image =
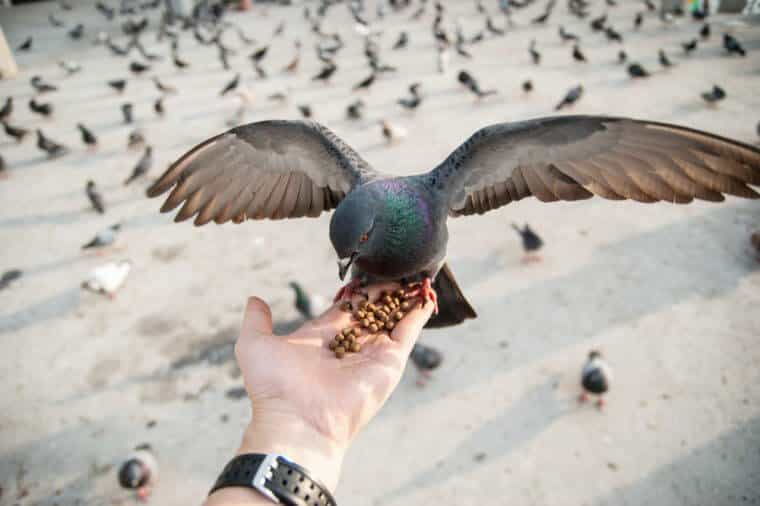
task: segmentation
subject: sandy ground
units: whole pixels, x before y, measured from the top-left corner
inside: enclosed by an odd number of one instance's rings
[[[423,341],[444,349],[447,361],[423,390],[409,369],[389,403],[351,448],[337,493],[340,504],[696,505],[760,504],[760,265],[749,253],[748,233],[760,227],[759,204],[730,198],[724,204],[648,205],[597,200],[547,205],[530,199],[483,216],[450,221],[449,263],[481,317],[465,326],[423,334]],[[162,475],[150,502],[165,506],[198,504],[237,444],[248,415],[247,403],[226,394],[241,384],[231,351],[246,296],[256,294],[271,302],[280,329],[298,319],[286,281],[297,278],[311,291],[331,295],[338,285],[327,229],[329,218],[195,228],[158,214],[159,202],[144,199],[145,181],[127,189],[121,185],[140,155],[125,151],[127,133],[117,106],[123,102],[103,81],[127,75],[128,59],[115,58],[89,42],[98,28],[118,31],[92,12],[90,1],[75,1],[76,11],[60,15],[70,26],[83,19],[88,39],[75,43],[46,22],[53,2],[0,10],[0,21],[12,48],[33,33],[34,51],[18,56],[23,74],[13,82],[0,81],[0,100],[11,94],[18,100],[13,123],[34,127],[75,148],[70,156],[48,163],[29,139],[23,144],[0,140],[11,178],[0,182],[0,269],[23,268],[26,277],[0,293],[0,504],[127,504],[134,500],[117,488],[114,467],[132,446],[148,441],[157,450]],[[334,7],[324,29],[340,30],[348,44],[332,86],[312,85],[308,79],[320,69],[299,7],[262,9],[230,16],[263,44],[282,19],[288,23],[264,64],[272,77],[258,81],[247,58],[254,46],[245,47],[230,33],[229,44],[241,50],[231,61],[258,98],[245,120],[298,117],[296,104],[311,103],[316,115],[380,169],[405,175],[429,169],[476,129],[490,123],[547,115],[568,87],[583,82],[587,93],[572,112],[624,115],[674,122],[754,143],[760,100],[760,29],[738,25],[735,18],[713,18],[713,38],[688,58],[681,55],[680,43],[695,36],[700,25],[684,19],[665,27],[651,14],[638,34],[630,29],[641,2],[620,0],[609,12],[612,24],[623,33],[628,54],[654,71],[652,79],[632,83],[615,61],[618,48],[567,14],[561,1],[548,27],[528,26],[544,2],[516,15],[518,26],[505,37],[491,37],[473,48],[472,62],[454,57],[451,71],[438,75],[429,28],[432,8],[421,23],[409,21],[410,12],[385,17],[382,47],[391,46],[401,28],[411,31],[410,48],[383,54],[400,72],[383,78],[365,95],[367,119],[353,124],[344,119],[344,107],[357,96],[349,88],[367,75],[359,37],[351,31],[346,7]],[[221,70],[215,50],[199,46],[186,34],[180,52],[194,66],[182,74],[164,60],[150,73],[181,90],[165,101],[169,117],[157,121],[150,106],[158,95],[148,76],[130,80],[127,95],[157,157],[152,176],[196,142],[223,130],[238,101],[216,95],[234,73]],[[602,349],[616,370],[607,410],[576,406],[580,365],[591,347]],[[108,259],[131,258],[134,272],[114,302],[79,289],[89,270]],[[48,96],[57,107],[54,120],[39,120],[25,107],[34,73],[60,85],[61,90]],[[529,221],[546,241],[543,264],[522,266],[520,242],[508,223]],[[97,231],[117,221],[124,223],[121,249],[104,257],[80,253],[80,246]],[[455,84],[455,71],[465,67],[500,95],[477,104]],[[575,64],[555,33],[558,22],[582,36],[589,65]],[[411,133],[404,143],[385,148],[376,121],[382,117],[404,125]],[[471,1],[448,1],[449,9],[472,35],[482,26]],[[416,115],[404,113],[394,103],[418,79],[427,98]],[[82,189],[90,177],[103,189],[109,210],[103,217],[90,211]],[[718,38],[729,27],[751,50],[745,59],[725,57]],[[291,57],[296,35],[307,48],[300,73],[292,78],[278,72]],[[82,120],[102,138],[98,154],[86,153],[73,126]],[[715,82],[724,86],[729,96],[718,108],[707,108],[698,96]],[[67,79],[55,63],[62,58],[81,60],[85,71]],[[290,87],[292,98],[288,105],[274,106],[264,97]],[[656,53],[664,46],[678,66],[660,71]],[[526,46],[535,37],[545,61],[532,66]],[[144,39],[155,52],[168,53],[152,34]],[[536,91],[524,96],[519,84],[531,77]],[[608,10],[597,0],[593,15]]]

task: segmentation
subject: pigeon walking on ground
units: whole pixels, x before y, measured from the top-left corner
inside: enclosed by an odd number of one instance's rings
[[[13,97],[7,97],[3,105],[0,109],[0,121],[4,121],[10,118],[12,114],[13,110]]]
[[[131,269],[133,263],[129,260],[123,260],[118,262],[110,262],[98,267],[93,270],[82,284],[82,288],[100,294],[105,295],[112,300],[115,298],[116,292],[124,285]]]
[[[734,37],[728,33],[724,33],[723,40],[723,46],[729,54],[737,54],[743,57],[746,56],[746,51],[739,41]]]
[[[482,90],[477,80],[468,72],[463,70],[458,73],[457,81],[474,94],[477,99],[481,99],[498,93],[496,89]]]
[[[20,51],[27,51],[31,50],[33,43],[33,39],[30,35],[21,45],[18,46],[17,50]]]
[[[516,224],[512,223],[512,227],[521,237],[524,254],[522,261],[524,263],[541,262],[541,257],[539,252],[543,246],[543,241],[537,233],[526,223],[522,229]]]
[[[410,354],[410,362],[414,365],[418,372],[417,385],[421,387],[425,385],[432,377],[432,372],[442,364],[443,360],[443,356],[442,352],[435,348],[418,343],[414,345]]]
[[[589,395],[593,395],[597,397],[596,405],[601,409],[604,404],[604,400],[603,395],[609,391],[610,385],[612,378],[612,371],[608,364],[603,360],[600,352],[593,350],[588,354],[588,358],[581,372],[581,384],[583,391],[579,397],[579,402],[584,402],[588,399]]]
[[[123,120],[125,124],[129,124],[133,123],[133,103],[123,103],[120,108],[122,113]]]
[[[121,229],[121,225],[117,223],[107,228],[100,231],[89,241],[80,248],[84,250],[90,249],[94,250],[101,250],[113,245],[116,241],[119,233]]]
[[[660,49],[658,53],[658,58],[660,63],[664,68],[668,68],[674,65],[672,63],[669,59],[667,55],[663,49]]]
[[[448,238],[447,217],[482,213],[533,195],[543,202],[582,200],[597,195],[611,200],[631,199],[642,202],[690,203],[694,198],[722,202],[725,193],[756,200],[760,195],[748,185],[760,185],[760,148],[704,132],[665,123],[600,116],[555,116],[489,126],[478,131],[429,172],[399,178],[376,170],[334,133],[319,123],[307,121],[266,121],[239,126],[202,142],[174,162],[146,192],[151,198],[170,192],[161,209],[165,213],[182,206],[174,220],[183,221],[195,216],[195,224],[242,222],[247,219],[274,219],[313,216],[335,209],[330,224],[330,239],[338,257],[338,274],[342,280],[351,271],[351,280],[336,296],[341,299],[369,283],[384,281],[420,282],[411,293],[433,302],[436,313],[427,326],[453,325],[476,316],[445,264]]]
[[[566,107],[571,106],[574,104],[582,97],[584,90],[583,86],[579,84],[567,91],[565,95],[561,101],[555,106],[555,110],[558,111]]]
[[[726,97],[726,93],[723,88],[715,84],[712,89],[706,92],[701,93],[702,99],[709,104],[715,104],[722,100]]]
[[[29,100],[29,106],[30,110],[38,114],[48,118],[53,114],[54,108],[51,103],[39,103],[34,99]]]
[[[114,79],[116,80],[111,80],[107,82],[108,85],[119,93],[123,93],[126,87],[127,83],[128,82],[124,79]]]
[[[22,277],[23,273],[20,269],[12,269],[3,272],[0,276],[0,290],[7,288],[12,283]]]
[[[234,90],[239,86],[240,80],[240,73],[237,73],[230,82],[227,83],[221,91],[219,95],[223,96],[230,92]]]
[[[392,123],[387,120],[381,120],[380,123],[382,130],[382,134],[387,144],[392,144],[401,140],[406,137],[408,133],[405,128],[397,124]]]
[[[4,119],[2,122],[5,133],[9,136],[14,138],[18,144],[19,143],[22,142],[24,138],[28,135],[30,131],[26,129],[19,127],[13,126],[6,121]]]
[[[102,195],[97,188],[94,181],[88,180],[86,184],[85,192],[88,198],[88,199],[94,210],[100,214],[105,214],[105,208],[104,201]]]
[[[633,63],[628,66],[628,73],[631,77],[635,79],[640,78],[645,78],[650,76],[650,74],[641,64],[637,63]]]
[[[307,320],[313,319],[316,315],[321,313],[327,309],[330,305],[330,302],[325,298],[318,295],[310,294],[298,283],[292,280],[289,284],[290,288],[294,291],[294,306],[302,317]]]
[[[142,156],[134,168],[132,172],[128,178],[124,182],[125,187],[137,179],[145,175],[149,171],[152,166],[153,161],[152,152],[152,146],[147,146]]]
[[[346,110],[346,114],[347,118],[353,120],[357,120],[362,118],[365,105],[364,101],[358,98],[357,100],[348,105]]]
[[[77,123],[77,127],[81,134],[83,143],[89,148],[87,149],[93,150],[97,148],[98,142],[96,136],[88,129],[81,123]]]
[[[45,136],[41,130],[37,128],[37,146],[40,150],[45,151],[49,159],[57,158],[68,153],[68,148],[60,144]]]

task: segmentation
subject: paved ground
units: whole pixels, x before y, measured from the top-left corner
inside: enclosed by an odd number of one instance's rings
[[[434,380],[422,390],[409,370],[392,399],[351,450],[336,497],[342,505],[445,504],[630,505],[760,504],[760,265],[749,253],[748,234],[760,226],[758,203],[729,199],[721,205],[645,205],[597,200],[549,205],[530,200],[479,217],[451,220],[450,264],[481,317],[463,327],[424,334],[423,340],[446,351],[446,361]],[[120,98],[103,85],[105,80],[127,75],[128,59],[115,58],[90,42],[98,28],[118,33],[81,0],[73,12],[59,14],[71,27],[77,19],[87,24],[86,40],[74,43],[46,22],[56,4],[44,3],[0,11],[0,21],[12,47],[34,34],[34,51],[18,56],[23,75],[13,82],[0,82],[0,98],[17,97],[16,123],[37,128],[74,148],[69,157],[46,162],[29,139],[22,145],[0,140],[11,178],[0,182],[0,269],[22,268],[27,276],[0,294],[0,504],[108,504],[132,501],[117,489],[113,466],[133,445],[150,441],[159,455],[163,472],[151,502],[168,506],[198,503],[236,445],[248,416],[246,402],[227,399],[225,392],[241,383],[230,354],[246,295],[256,294],[270,301],[280,327],[297,319],[285,281],[298,278],[312,291],[335,291],[334,255],[327,239],[327,219],[201,227],[171,224],[143,194],[144,187],[121,186],[140,154],[125,152],[128,127],[121,124]],[[272,77],[257,81],[247,56],[256,46],[245,47],[230,33],[229,44],[241,50],[231,61],[257,99],[244,120],[298,117],[297,104],[311,103],[316,115],[381,169],[402,174],[427,170],[477,128],[490,123],[547,115],[567,88],[583,82],[587,94],[571,112],[625,115],[674,122],[754,143],[760,103],[760,31],[729,18],[713,19],[713,38],[685,58],[679,44],[694,37],[700,25],[684,19],[665,27],[652,15],[637,34],[630,27],[641,2],[631,0],[609,9],[596,0],[593,15],[608,10],[612,24],[624,34],[627,53],[655,72],[651,79],[632,83],[615,61],[619,48],[567,15],[562,1],[548,27],[536,28],[526,23],[543,8],[543,2],[516,16],[518,26],[503,38],[491,37],[473,49],[474,60],[455,59],[448,74],[437,74],[428,13],[422,22],[409,21],[410,12],[385,17],[382,47],[391,46],[401,28],[410,30],[411,46],[405,51],[384,53],[401,71],[378,82],[368,95],[367,119],[353,124],[343,118],[352,85],[367,75],[359,37],[351,31],[346,7],[334,7],[324,30],[340,30],[348,44],[333,86],[313,85],[308,79],[320,69],[299,7],[260,10],[231,17],[262,45],[282,19],[288,24],[264,64]],[[150,106],[158,95],[149,78],[130,79],[127,95],[157,156],[153,176],[190,146],[223,129],[238,100],[216,96],[234,72],[221,71],[215,52],[184,36],[180,52],[194,66],[182,74],[164,60],[149,73],[181,89],[166,101],[168,118],[155,120]],[[124,223],[123,248],[107,258],[132,258],[134,272],[114,302],[79,290],[81,279],[105,258],[80,253],[80,245],[115,220]],[[616,376],[606,412],[576,405],[579,367],[590,347],[601,348],[615,368]],[[25,106],[34,73],[60,85],[61,90],[48,96],[57,108],[53,121],[35,119]],[[511,221],[532,223],[547,242],[543,263],[524,268]],[[454,72],[465,67],[500,95],[477,104],[456,85]],[[558,22],[581,35],[590,64],[575,64],[555,33]],[[404,114],[393,102],[417,79],[428,98],[415,115]],[[404,143],[385,148],[376,121],[382,117],[404,125],[411,133]],[[109,209],[106,217],[89,212],[82,188],[89,177],[103,189]],[[445,2],[471,35],[482,25],[470,1]],[[726,58],[718,40],[728,28],[751,50],[747,58]],[[73,125],[82,120],[102,138],[98,154],[85,153]],[[278,73],[292,55],[295,36],[305,44],[303,67],[295,78]],[[725,87],[729,97],[716,108],[707,108],[698,96],[715,82]],[[80,60],[86,70],[67,79],[55,63],[62,58]],[[292,100],[284,106],[271,105],[265,96],[289,88]],[[526,48],[535,37],[545,61],[533,67]],[[660,71],[656,57],[663,46],[677,65]],[[524,96],[519,84],[531,77],[536,91]],[[150,34],[147,45],[155,52],[168,53]]]

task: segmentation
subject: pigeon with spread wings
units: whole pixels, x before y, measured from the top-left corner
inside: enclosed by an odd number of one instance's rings
[[[311,121],[266,121],[237,127],[203,142],[181,157],[147,190],[152,198],[171,190],[161,209],[164,213],[181,206],[176,222],[195,217],[195,225],[268,218],[273,219],[313,216],[335,209],[330,224],[330,239],[337,254],[341,280],[351,267],[351,281],[338,294],[343,297],[366,283],[391,280],[419,281],[419,293],[438,307],[427,327],[455,325],[476,316],[446,265],[447,217],[480,214],[533,195],[542,202],[583,200],[595,195],[614,200],[687,203],[694,199],[721,202],[726,194],[755,199],[760,197],[749,185],[760,185],[760,150],[756,147],[708,133],[669,124],[621,118],[586,116],[557,116],[489,126],[476,132],[430,172],[399,178],[378,172],[326,127]]]

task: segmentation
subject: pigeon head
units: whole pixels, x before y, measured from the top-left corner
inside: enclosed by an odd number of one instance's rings
[[[118,478],[120,484],[123,488],[130,489],[135,489],[144,486],[148,480],[148,473],[144,465],[139,460],[132,458],[123,463],[119,471]]]
[[[375,229],[376,210],[373,197],[365,188],[359,187],[347,195],[336,209],[330,224],[330,239],[338,256],[339,272],[340,279],[343,280],[351,265],[358,259],[372,256],[372,247]]]

